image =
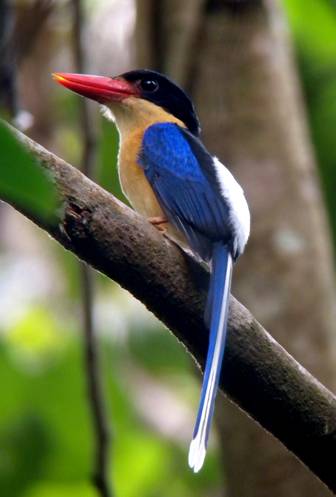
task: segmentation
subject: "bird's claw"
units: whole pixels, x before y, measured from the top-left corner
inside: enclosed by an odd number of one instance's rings
[[[157,216],[153,217],[150,217],[147,219],[155,228],[161,232],[166,232],[166,227],[162,225],[164,225],[168,223],[168,221],[165,217],[161,216]]]

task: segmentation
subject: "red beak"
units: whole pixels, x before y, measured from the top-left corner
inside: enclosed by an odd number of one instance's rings
[[[111,77],[106,77],[90,75],[66,73],[53,73],[53,77],[58,83],[71,90],[81,95],[94,100],[100,103],[105,104],[114,101],[116,102],[121,101],[130,96],[139,96],[139,90],[132,84],[122,79],[115,79]]]

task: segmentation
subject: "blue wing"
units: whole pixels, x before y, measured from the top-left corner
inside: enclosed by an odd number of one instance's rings
[[[192,249],[204,260],[212,260],[212,269],[206,314],[205,318],[210,327],[209,348],[207,356],[200,403],[189,453],[189,465],[196,473],[201,467],[204,460],[214,408],[225,344],[232,268],[232,226],[230,225],[229,206],[220,191],[212,159],[201,143],[187,131],[172,123],[161,123],[150,126],[145,132],[139,160],[162,208],[171,222],[184,233]]]
[[[229,223],[229,208],[220,192],[219,187],[212,164],[212,158],[200,142],[187,131],[175,124],[169,123],[159,123],[149,127],[144,134],[141,151],[139,155],[139,164],[144,168],[145,174],[170,222],[184,233],[192,249],[204,260],[210,260],[212,253],[213,243],[219,241],[230,244],[232,236],[232,229]]]

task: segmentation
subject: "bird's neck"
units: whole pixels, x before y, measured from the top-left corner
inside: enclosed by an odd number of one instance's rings
[[[161,210],[144,174],[143,168],[139,165],[137,160],[142,146],[143,136],[147,128],[154,124],[164,122],[175,123],[182,127],[186,127],[180,120],[167,112],[162,108],[146,100],[134,97],[129,97],[121,102],[111,103],[108,108],[111,113],[105,113],[106,117],[114,120],[118,129],[120,140],[119,146],[118,163],[119,177],[123,192],[136,210],[145,216],[149,217],[153,217],[161,215]]]
[[[135,97],[129,97],[121,103],[111,104],[110,109],[114,117],[120,136],[121,144],[125,143],[129,138],[135,135],[141,135],[141,138],[147,128],[153,124],[157,123],[168,122],[175,123],[183,127],[185,127],[184,123],[177,118],[160,107],[146,100]]]
[[[142,195],[141,190],[142,178],[144,175],[143,170],[138,164],[137,159],[142,146],[143,136],[147,128],[156,123],[169,122],[185,127],[183,123],[160,107],[146,100],[134,97],[129,97],[121,103],[111,104],[109,108],[113,115],[119,133],[120,139],[118,162],[118,166],[121,185],[124,192],[132,204],[136,204],[134,199],[135,194]],[[139,189],[139,193],[134,191]]]
[[[151,187],[145,176],[143,168],[138,164],[138,156],[142,146],[143,136],[145,132],[151,125],[164,122],[171,123],[175,123],[182,127],[186,127],[182,122],[161,108],[141,99],[130,97],[121,104],[111,105],[108,109],[112,112],[112,116],[106,115],[106,117],[113,117],[118,129],[120,139],[118,159],[118,166],[120,182],[123,192],[133,207],[137,211],[147,218],[154,217],[163,217],[165,216]],[[173,226],[167,223],[167,232],[174,240],[183,245],[187,245],[185,239]]]

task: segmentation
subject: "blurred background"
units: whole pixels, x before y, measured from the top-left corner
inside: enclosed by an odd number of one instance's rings
[[[83,160],[83,110],[80,98],[56,85],[50,77],[52,71],[76,72],[79,66],[89,73],[115,75],[135,67],[151,67],[169,74],[190,92],[199,110],[205,144],[232,169],[244,187],[252,210],[252,239],[237,269],[234,292],[273,335],[306,367],[332,390],[336,386],[333,247],[336,241],[336,2],[332,0],[259,0],[137,0],[15,0],[0,0],[0,99],[2,114],[42,145],[79,168]],[[185,350],[139,302],[103,275],[94,275],[94,322],[99,344],[104,401],[112,437],[108,470],[113,494],[120,497],[257,496],[326,496],[331,494],[281,446],[233,406],[222,400],[205,467],[196,477],[187,467],[187,451],[199,394],[199,376]],[[7,497],[100,497],[90,482],[95,444],[86,383],[82,323],[81,270],[77,260],[11,207],[1,203],[0,212],[0,494]],[[89,105],[90,130],[96,148],[93,175],[98,183],[126,202],[119,187],[116,170],[117,130]]]

